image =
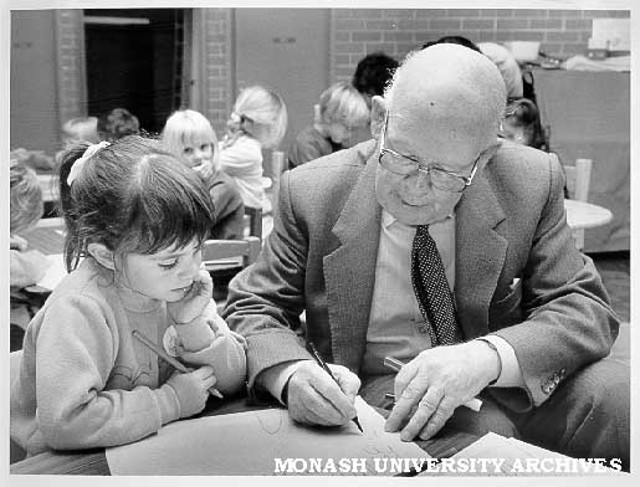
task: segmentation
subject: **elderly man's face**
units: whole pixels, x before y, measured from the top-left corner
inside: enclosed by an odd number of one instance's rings
[[[402,155],[409,160],[419,161],[420,168],[441,170],[461,176],[460,183],[472,175],[476,162],[480,162],[481,152],[475,144],[457,136],[455,127],[448,124],[431,124],[408,114],[396,116],[391,112],[386,126],[383,126],[378,142],[386,149],[390,149],[378,165],[376,179],[376,198],[384,209],[401,222],[408,225],[422,225],[434,223],[451,215],[462,194],[458,191],[445,189],[437,181],[432,172],[414,170],[405,175],[406,170],[398,170],[399,165],[403,164]]]

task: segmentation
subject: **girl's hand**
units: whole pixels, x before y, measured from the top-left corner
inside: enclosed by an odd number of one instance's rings
[[[204,179],[208,179],[213,173],[213,166],[211,162],[209,161],[205,161],[205,162],[198,166],[194,167],[194,170]]]
[[[169,313],[173,320],[177,325],[189,323],[201,316],[207,306],[212,299],[213,287],[213,283],[209,272],[204,269],[200,269],[190,288],[182,299],[176,302],[168,303],[167,308]]]

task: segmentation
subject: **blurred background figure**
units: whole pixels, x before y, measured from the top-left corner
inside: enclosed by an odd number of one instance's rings
[[[140,124],[137,117],[124,108],[115,108],[109,112],[101,114],[97,120],[97,132],[100,139],[110,141],[116,140],[125,136],[139,133],[140,129]]]
[[[242,239],[244,229],[244,206],[238,188],[230,177],[220,170],[218,160],[218,140],[216,134],[207,118],[197,111],[187,109],[174,112],[167,120],[161,135],[161,139],[166,148],[175,155],[186,165],[199,173],[205,182],[213,202],[215,222],[211,230],[209,238],[216,239]]]
[[[505,46],[490,42],[485,42],[478,44],[480,51],[492,60],[498,68],[505,82],[507,89],[507,99],[510,100],[521,98],[523,97],[523,79],[522,72],[513,54]]]
[[[358,62],[352,80],[353,85],[365,98],[370,107],[370,99],[374,96],[382,96],[385,88],[393,76],[395,70],[400,64],[397,60],[382,52],[376,52],[367,55]]]
[[[64,142],[67,143],[71,141],[86,141],[92,143],[96,143],[100,141],[98,134],[97,125],[98,121],[97,117],[89,116],[91,117],[79,117],[73,118],[64,123],[62,129]]]
[[[55,163],[54,158],[48,155],[43,150],[30,150],[23,148],[18,148],[10,151],[10,160],[15,160],[39,173],[47,173],[55,169]]]
[[[506,109],[504,118],[502,122],[502,129],[501,136],[509,140],[545,151],[549,153],[549,143],[547,135],[541,123],[539,112],[536,106],[532,101],[525,98],[519,98],[510,102]]]
[[[263,149],[275,149],[283,139],[287,128],[287,111],[285,102],[280,95],[261,86],[256,85],[243,89],[236,100],[231,114],[227,122],[227,132],[220,145],[220,169],[232,177],[238,187],[245,206],[262,209],[264,213],[270,211],[270,203],[266,197],[262,182],[263,170]]]
[[[467,38],[463,36],[457,35],[451,35],[447,36],[443,36],[435,41],[431,41],[427,42],[422,45],[422,50],[435,44],[447,43],[458,44],[469,48],[478,52],[482,52],[476,44]]]
[[[24,329],[30,320],[31,316],[30,304],[28,297],[22,294],[21,290],[38,282],[45,274],[50,264],[45,255],[36,250],[28,248],[27,241],[19,234],[32,228],[42,216],[43,212],[42,192],[37,180],[35,171],[18,158],[11,158],[10,163],[10,232],[9,236],[10,252],[10,286],[11,302],[10,325],[10,351],[21,349],[24,335]]]
[[[289,151],[289,164],[293,167],[353,145],[353,136],[360,129],[368,126],[370,117],[369,108],[365,99],[353,86],[345,82],[339,82],[334,84],[322,93],[319,100],[318,111],[314,124],[303,129],[297,136]]]

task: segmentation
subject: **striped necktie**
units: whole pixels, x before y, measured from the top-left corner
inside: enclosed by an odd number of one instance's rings
[[[456,320],[454,302],[446,277],[443,264],[436,246],[435,242],[428,232],[428,225],[418,226],[413,242],[411,257],[411,278],[421,314],[429,324],[429,332],[433,346],[454,344],[462,341],[461,331]]]

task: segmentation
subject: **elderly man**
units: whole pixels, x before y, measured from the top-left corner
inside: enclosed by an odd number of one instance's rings
[[[275,226],[257,263],[232,280],[225,317],[232,328],[246,337],[248,345],[249,386],[255,391],[266,390],[287,405],[292,419],[320,425],[346,424],[354,415],[353,399],[358,392],[368,401],[384,408],[384,392],[394,392],[397,401],[387,419],[386,430],[401,431],[402,439],[431,438],[447,423],[479,434],[491,430],[515,435],[574,456],[628,457],[629,371],[605,358],[617,334],[618,324],[592,260],[577,251],[564,215],[562,171],[555,156],[495,138],[506,100],[504,82],[495,65],[483,55],[455,44],[438,44],[409,56],[398,70],[384,98],[374,96],[372,110],[374,140],[312,162],[283,175]],[[337,377],[340,388],[311,358],[302,341],[314,343]],[[395,378],[382,362],[387,355],[407,362]],[[479,413],[458,407],[480,393],[484,403]],[[306,325],[301,326],[299,316],[306,309]]]

